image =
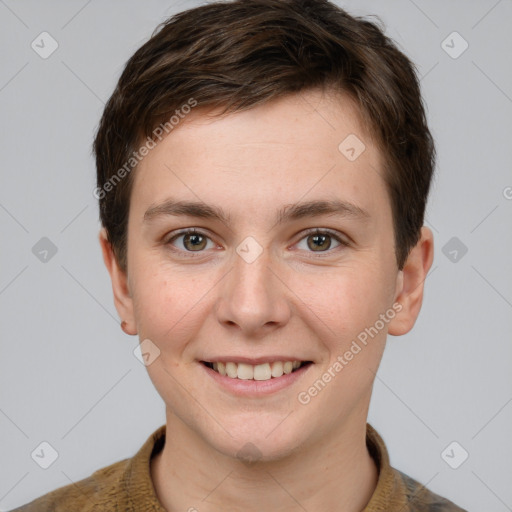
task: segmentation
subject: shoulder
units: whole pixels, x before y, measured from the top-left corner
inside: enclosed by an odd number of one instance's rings
[[[96,471],[90,476],[75,483],[69,484],[44,495],[29,503],[10,512],[124,512],[128,510],[143,510],[147,512],[165,512],[161,506],[155,493],[150,474],[150,461],[152,456],[161,450],[165,441],[166,425],[164,424],[153,432],[134,456],[114,463]]]
[[[61,487],[38,498],[33,501],[11,511],[12,512],[68,512],[72,511],[89,512],[104,512],[118,510],[118,500],[123,482],[123,475],[126,470],[129,459],[124,459],[94,472],[91,476],[77,482]]]
[[[398,470],[393,468],[393,470],[404,484],[410,512],[468,512],[446,499],[436,494],[414,479]]]
[[[405,512],[467,512],[447,499],[432,492],[424,485],[390,465],[389,455],[384,441],[373,427],[367,423],[367,447],[379,470],[379,476],[376,489],[366,510],[369,512],[375,510],[389,510]]]

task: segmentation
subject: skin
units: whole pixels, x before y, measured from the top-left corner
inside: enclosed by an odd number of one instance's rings
[[[375,489],[378,471],[365,446],[366,422],[374,378],[382,356],[387,334],[402,335],[411,329],[420,311],[425,279],[433,260],[433,236],[425,226],[402,271],[397,269],[390,199],[384,185],[382,156],[360,123],[357,109],[348,97],[312,90],[273,101],[247,111],[214,118],[204,110],[195,110],[147,155],[136,170],[128,226],[128,266],[126,274],[118,266],[103,229],[99,236],[107,269],[111,276],[116,308],[129,333],[151,341],[161,352],[146,370],[166,405],[167,437],[163,451],[151,461],[151,474],[157,494],[166,510],[187,510],[193,507],[202,512],[229,510],[259,511],[342,510],[347,512],[363,510]],[[260,357],[280,354],[315,363],[290,386],[268,396],[238,397],[218,387],[199,361],[216,356]],[[401,310],[325,387],[305,405],[297,399],[348,350],[358,335],[399,302]],[[367,212],[367,216],[321,215],[276,223],[277,212],[289,204],[319,199],[345,201]],[[230,216],[229,222],[187,216],[159,215],[145,222],[144,212],[170,198],[197,201],[220,207]],[[349,134],[356,134],[367,148],[355,161],[349,161],[337,148]],[[248,235],[256,239],[263,253],[250,264],[235,251]],[[329,229],[346,242],[346,246],[329,237],[316,249],[309,228]],[[204,235],[198,252],[184,235],[171,239],[182,228],[197,228]],[[257,448],[259,461],[248,464],[239,453],[249,442]]]

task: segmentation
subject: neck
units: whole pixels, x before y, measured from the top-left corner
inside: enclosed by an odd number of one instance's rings
[[[266,509],[282,512],[333,510],[348,512],[361,512],[370,499],[377,484],[378,470],[366,447],[366,416],[349,424],[341,431],[323,436],[320,442],[310,447],[304,448],[278,461],[245,463],[221,453],[206,443],[193,432],[178,418],[167,412],[167,433],[164,448],[151,462],[151,473],[156,493],[161,503],[168,511],[183,510],[212,512],[225,509],[228,503],[230,510],[258,511]]]

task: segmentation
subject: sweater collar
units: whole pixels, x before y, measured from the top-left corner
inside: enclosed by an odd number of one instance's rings
[[[166,512],[157,497],[150,471],[151,458],[162,450],[165,442],[166,430],[165,424],[154,431],[149,437],[133,458],[129,459],[125,474],[125,496],[118,498],[119,511],[126,507],[126,499],[129,499],[130,511],[139,511],[142,503],[147,512]],[[368,450],[376,464],[379,474],[376,488],[369,502],[363,512],[381,512],[398,509],[404,512],[409,512],[409,507],[405,485],[398,473],[390,465],[388,452],[384,442],[372,425],[366,424],[366,442]]]

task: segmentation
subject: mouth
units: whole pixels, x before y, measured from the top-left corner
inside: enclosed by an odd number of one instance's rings
[[[288,375],[295,372],[304,367],[312,364],[312,361],[302,361],[294,360],[292,361],[277,361],[269,362],[253,365],[245,363],[239,363],[228,361],[219,361],[213,362],[205,361],[201,361],[202,364],[224,377],[228,377],[232,379],[260,381],[267,381],[280,378],[284,375]]]

